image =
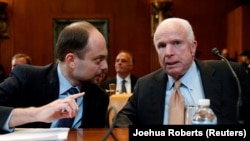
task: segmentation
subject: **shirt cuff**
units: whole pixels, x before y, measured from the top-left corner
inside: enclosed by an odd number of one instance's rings
[[[10,122],[10,118],[12,114],[12,111],[9,115],[9,116],[5,123],[3,127],[3,131],[9,132],[13,132],[14,130],[14,128],[10,128],[8,124]]]

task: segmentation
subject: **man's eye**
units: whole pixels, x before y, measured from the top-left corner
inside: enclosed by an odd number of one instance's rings
[[[166,45],[164,44],[160,44],[159,43],[158,48],[165,48]]]
[[[95,59],[95,62],[99,64],[100,63],[104,60],[105,60],[105,57],[99,57]]]
[[[178,45],[182,42],[179,41],[176,41],[175,40],[174,45]]]

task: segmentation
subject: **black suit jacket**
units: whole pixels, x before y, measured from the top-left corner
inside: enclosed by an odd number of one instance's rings
[[[139,125],[163,125],[165,97],[166,85],[168,78],[165,72],[161,69],[160,69],[137,80],[137,84],[135,87],[134,94],[130,98],[125,106],[119,113],[116,122],[116,127],[126,127],[130,124]],[[196,63],[200,71],[202,83],[204,88],[205,98],[210,99],[211,103],[211,107],[217,116],[217,124],[237,124],[238,121],[237,116],[237,108],[238,90],[236,81],[232,73],[227,65],[224,61],[217,60],[213,61],[198,61],[197,59]],[[249,124],[250,116],[250,108],[249,104],[250,98],[250,84],[249,79],[243,68],[237,63],[232,63],[233,68],[238,76],[241,84],[243,102],[244,106],[243,110],[245,122]]]
[[[111,83],[115,83],[116,85],[116,77],[115,77],[108,79],[102,83],[101,84],[100,86],[105,90],[109,90],[109,84]],[[137,76],[131,74],[130,76],[131,82],[131,92],[133,92],[133,90],[138,79],[138,77],[135,77]]]
[[[0,119],[0,134],[5,132],[2,131],[4,125],[10,114],[13,109],[13,108],[8,107],[0,106],[0,116],[1,114]]]
[[[57,99],[59,95],[59,80],[57,72],[57,64],[48,64],[50,65],[42,66],[20,65],[13,69],[10,75],[5,81],[0,84],[0,105],[7,106],[16,107],[20,107],[41,106],[49,103]],[[109,102],[109,98],[105,92],[97,85],[90,83],[84,83],[81,92],[85,91],[83,108],[83,112],[82,123],[81,128],[90,127],[105,127],[106,123],[106,115],[107,109]],[[51,125],[47,123],[43,123],[35,122],[37,123],[32,123],[21,126],[22,127],[41,127],[47,128]]]

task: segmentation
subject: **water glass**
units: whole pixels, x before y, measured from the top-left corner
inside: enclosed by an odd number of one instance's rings
[[[197,105],[185,105],[184,114],[184,124],[187,125],[191,125],[191,120],[195,112],[197,111],[198,107]]]

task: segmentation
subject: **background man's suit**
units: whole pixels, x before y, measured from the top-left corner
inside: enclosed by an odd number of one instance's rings
[[[112,83],[116,84],[116,77],[112,78],[111,78],[107,80],[100,84],[102,85],[100,85],[103,89],[108,90],[109,90],[109,84]],[[135,85],[138,78],[135,76],[131,74],[130,76],[131,82],[131,92],[133,92],[133,89]]]
[[[134,93],[130,98],[128,103],[125,106],[123,110],[118,115],[116,123],[116,126],[121,127],[125,127],[129,124],[133,124],[152,125],[150,124],[159,125],[163,125],[166,85],[168,78],[165,72],[161,69],[160,69],[146,76],[140,78],[137,82]],[[209,98],[211,102],[211,107],[217,116],[218,120],[217,124],[237,124],[237,104],[238,90],[236,81],[227,65],[224,61],[198,61],[197,59],[196,63],[200,71],[201,79],[204,89],[205,98]],[[240,80],[242,88],[242,95],[244,106],[241,110],[245,117],[246,124],[249,124],[250,116],[250,89],[250,83],[247,75],[241,67],[240,69],[240,65],[236,63],[232,63],[234,69]],[[126,113],[131,119],[130,121],[125,115],[122,115]]]
[[[59,81],[57,71],[57,64],[50,64],[45,66],[40,66],[20,65],[14,68],[11,73],[11,77],[7,78],[4,82],[0,84],[0,105],[14,107],[19,107],[42,106],[59,98]],[[81,128],[88,127],[104,127],[106,124],[106,117],[107,107],[109,103],[109,98],[103,90],[99,86],[89,83],[85,83],[81,89],[81,93],[83,91],[85,92],[83,106],[83,115]],[[31,123],[21,126],[24,127],[40,127],[47,128],[51,125],[47,123],[37,123]]]

